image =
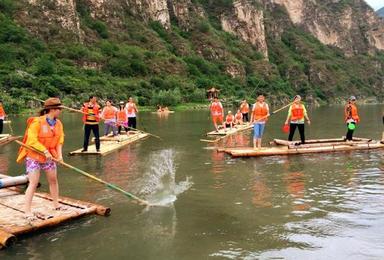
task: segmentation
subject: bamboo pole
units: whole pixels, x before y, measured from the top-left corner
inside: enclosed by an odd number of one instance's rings
[[[1,229],[0,230],[0,248],[4,247],[8,247],[15,243],[16,241],[16,237],[12,234],[5,231]]]
[[[239,129],[239,130],[221,137],[213,140],[211,141],[203,139],[199,139],[204,142],[210,141],[208,142],[212,143],[215,143],[220,141],[228,137],[229,136],[233,135],[239,132],[249,129],[251,129],[251,127],[244,127],[243,129]],[[292,102],[274,111],[269,115],[263,117],[255,121],[260,121],[265,119],[272,115],[277,113],[292,105],[294,103]]]
[[[124,194],[126,196],[137,201],[142,205],[149,205],[148,201],[143,200],[136,196],[132,194],[113,184],[107,182],[88,173],[71,165],[57,159],[53,158],[52,160],[83,175],[100,183],[104,183],[107,187]],[[44,156],[44,153],[36,149],[17,140],[16,141],[17,143],[23,147],[30,150],[40,154]]]

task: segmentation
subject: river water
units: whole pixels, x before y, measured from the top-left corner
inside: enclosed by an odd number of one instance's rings
[[[233,159],[226,155],[216,152],[216,147],[199,141],[212,128],[207,111],[180,112],[164,117],[148,113],[141,113],[138,127],[162,137],[163,142],[151,137],[104,157],[65,157],[66,161],[107,181],[121,186],[126,190],[163,206],[144,208],[132,203],[128,198],[63,167],[58,170],[61,195],[95,202],[111,207],[112,213],[110,217],[90,216],[38,233],[21,237],[15,245],[0,252],[0,259],[56,259],[240,259],[384,259],[384,166],[382,162],[384,150],[368,151],[240,159]],[[327,138],[344,136],[346,129],[343,120],[343,107],[335,106],[308,110],[313,124],[305,129],[307,138]],[[362,121],[356,131],[356,136],[380,139],[383,128],[381,120],[382,107],[377,105],[360,106]],[[66,113],[61,116],[66,131],[65,153],[80,148],[82,143],[82,127],[80,116],[76,114]],[[0,172],[15,175],[23,173],[23,166],[15,163],[17,147],[15,143],[0,147]],[[272,116],[268,123],[264,137],[266,143],[274,138],[287,138],[281,130],[286,114],[283,112]],[[225,142],[225,146],[241,146],[250,145],[250,133],[244,133],[230,138]],[[25,118],[12,118],[15,134],[22,134],[25,126]],[[46,181],[43,177],[41,191],[47,191]]]

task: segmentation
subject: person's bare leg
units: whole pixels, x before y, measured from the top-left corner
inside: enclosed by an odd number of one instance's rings
[[[50,170],[46,171],[46,175],[49,186],[50,193],[53,201],[53,205],[55,209],[59,207],[58,199],[59,195],[59,190],[57,176],[57,171],[56,169],[54,170]]]
[[[255,138],[253,138],[253,145],[254,149],[257,149],[257,139]]]
[[[40,171],[36,170],[29,173],[28,172],[28,177],[29,181],[27,189],[25,193],[25,203],[24,212],[26,216],[31,216],[32,214],[31,207],[33,196],[35,192],[38,185],[39,180],[40,176]]]

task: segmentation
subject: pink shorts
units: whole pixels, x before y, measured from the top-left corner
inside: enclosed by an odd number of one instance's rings
[[[31,172],[43,170],[46,171],[56,170],[57,167],[55,162],[53,161],[48,161],[44,163],[40,163],[36,160],[28,157],[25,159],[26,167],[26,172],[27,174]]]

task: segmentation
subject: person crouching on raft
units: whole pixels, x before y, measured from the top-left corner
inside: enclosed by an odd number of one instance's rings
[[[263,95],[259,95],[256,100],[255,104],[253,106],[251,116],[251,121],[254,125],[254,134],[253,141],[254,149],[261,148],[262,144],[262,137],[265,127],[266,122],[269,116],[270,116],[268,104],[265,102],[265,98]]]
[[[120,101],[119,104],[119,109],[117,112],[117,119],[118,133],[120,136],[122,127],[124,127],[125,130],[127,135],[129,134],[128,123],[128,118],[127,113],[125,109],[125,105],[123,101]]]
[[[58,202],[59,192],[57,173],[57,165],[52,159],[54,158],[62,162],[62,148],[64,141],[64,135],[63,126],[61,122],[58,118],[61,112],[62,107],[61,102],[58,98],[49,98],[44,103],[44,108],[40,113],[40,117],[32,117],[27,120],[27,128],[22,142],[44,153],[43,155],[23,147],[20,148],[17,160],[18,163],[25,161],[26,167],[26,174],[28,174],[29,183],[25,195],[25,206],[24,210],[25,218],[29,220],[33,220],[37,218],[32,214],[31,207],[32,200],[38,184],[41,170],[45,170],[53,203],[53,209],[58,210],[65,210],[64,208],[60,207]]]
[[[226,117],[225,124],[225,129],[229,127],[231,129],[232,129],[234,124],[235,118],[231,111],[228,111],[228,113]]]
[[[360,120],[360,119],[358,115],[356,104],[355,106],[356,98],[355,96],[351,96],[349,99],[344,111],[345,113],[345,122],[347,125],[346,141],[353,141],[353,134],[357,123],[358,124]]]
[[[304,105],[301,101],[301,96],[297,94],[294,98],[293,104],[289,107],[288,114],[285,124],[291,123],[289,128],[290,130],[289,134],[288,141],[292,141],[296,128],[298,128],[301,140],[301,144],[305,144],[305,119],[306,119],[309,126],[311,122],[307,114],[307,111]]]
[[[217,132],[219,131],[218,124],[223,125],[224,110],[222,105],[220,101],[219,101],[217,97],[216,96],[210,106],[210,109],[213,122],[215,128]]]
[[[109,133],[112,128],[113,136],[115,136],[117,135],[116,123],[116,115],[118,110],[116,107],[112,106],[112,102],[109,100],[106,101],[106,105],[103,109],[101,115],[101,117],[104,121],[105,126],[104,127],[104,136],[108,136]]]
[[[235,115],[235,120],[234,124],[237,125],[242,125],[243,123],[243,116],[240,110],[239,109]]]

